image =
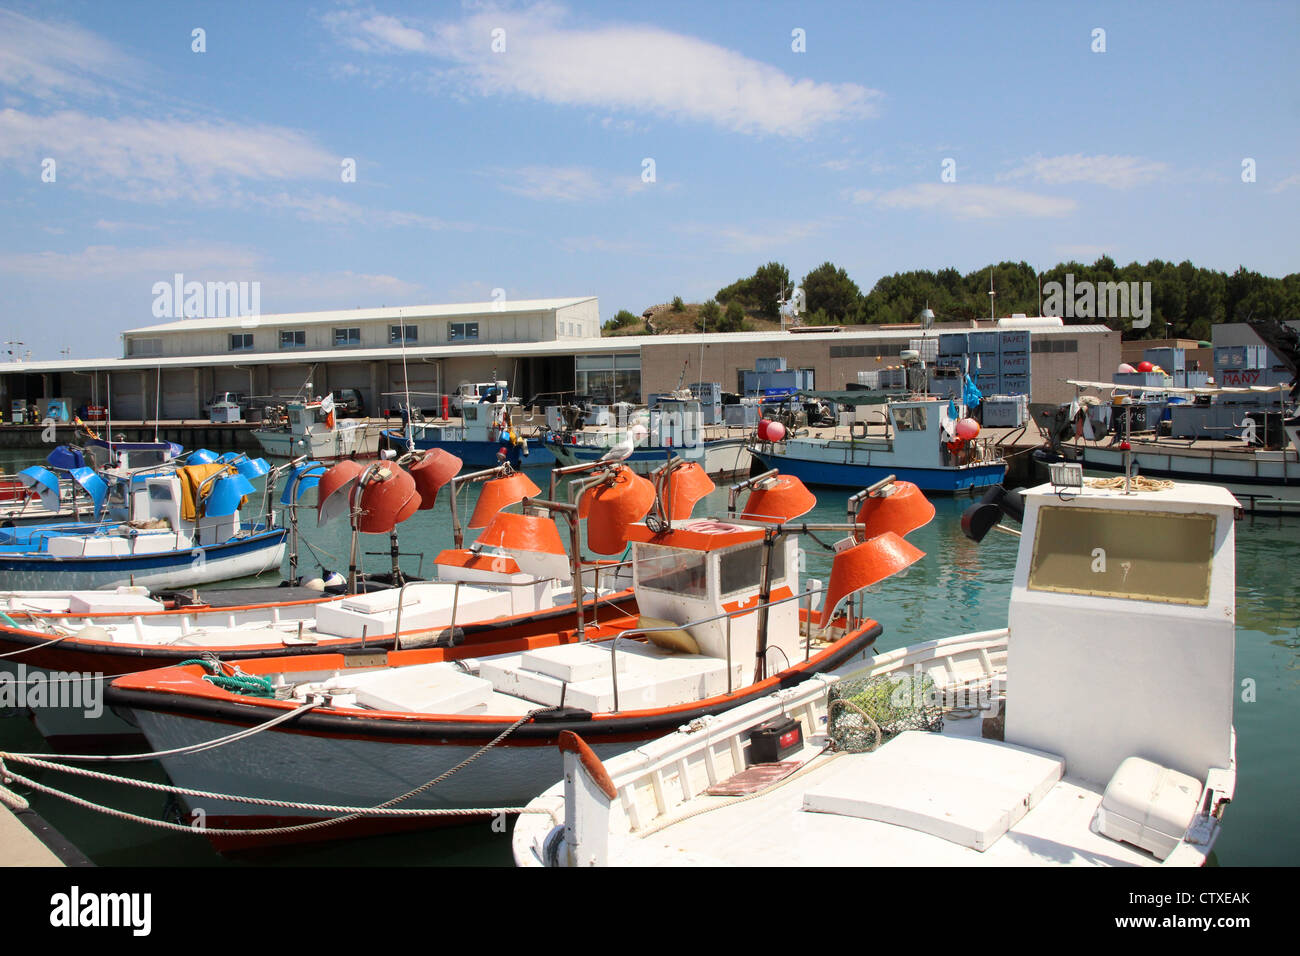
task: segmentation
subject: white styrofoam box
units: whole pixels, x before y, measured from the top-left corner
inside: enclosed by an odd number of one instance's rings
[[[625,710],[672,705],[714,696],[727,692],[726,661],[702,655],[673,654],[649,644],[621,643],[618,649],[618,672],[619,708]],[[480,675],[490,681],[498,692],[556,707],[563,697],[565,705],[585,709],[594,713],[609,712],[614,708],[613,684],[608,667],[597,677],[571,682],[525,667],[522,654],[482,660]],[[733,664],[732,683],[739,685],[744,665],[738,661]]]
[[[133,554],[153,554],[164,553],[177,550],[178,540],[176,534],[170,531],[162,532],[141,532],[134,539]]]
[[[342,676],[339,680],[343,688],[354,693],[359,704],[381,710],[407,712],[456,714],[485,709],[493,691],[491,682],[462,672],[444,662],[393,668],[354,677]]]
[[[1139,757],[1128,757],[1121,764],[1107,786],[1095,819],[1096,831],[1110,838],[1138,846],[1163,861],[1182,838],[1197,811],[1202,785],[1195,778]]]
[[[123,537],[112,535],[89,537],[82,537],[74,535],[60,535],[49,539],[47,549],[50,555],[60,557],[93,557],[126,556],[131,553],[129,542]]]
[[[147,594],[112,592],[79,592],[71,595],[69,601],[69,611],[74,614],[95,614],[132,612],[139,613],[158,611],[163,609],[162,603],[151,598]]]
[[[1063,775],[1064,761],[1056,755],[985,739],[951,737],[919,731],[907,731],[882,746],[878,751],[843,759],[804,794],[803,810],[852,816],[917,830],[983,852],[990,847],[1051,791]]]
[[[400,588],[353,596],[341,602],[323,604],[316,611],[317,632],[321,634],[355,639],[367,636],[377,637],[392,633],[397,625],[397,606]],[[402,601],[401,626],[403,632],[448,626],[451,621],[454,585],[447,583],[424,583],[407,589]],[[462,585],[456,607],[456,624],[489,620],[508,612],[510,599],[499,591]]]
[[[584,681],[609,675],[612,658],[616,659],[619,674],[627,670],[627,655],[612,655],[608,646],[586,643],[536,649],[522,654],[521,667],[567,682]]]

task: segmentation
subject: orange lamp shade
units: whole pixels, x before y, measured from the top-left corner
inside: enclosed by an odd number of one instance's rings
[[[385,462],[375,466],[374,472],[361,491],[357,529],[365,533],[388,533],[399,523],[410,517],[419,507],[420,499],[414,478],[403,468],[393,462]]]
[[[670,520],[684,520],[690,517],[694,506],[698,501],[714,491],[717,487],[698,462],[686,462],[673,469],[666,479],[666,487],[668,494],[667,509]]]
[[[834,612],[842,601],[857,591],[877,583],[910,566],[925,554],[894,532],[886,532],[836,554],[832,566],[831,576],[823,607],[821,627],[825,628],[834,617]]]
[[[515,472],[510,475],[489,480],[484,483],[468,525],[470,529],[484,528],[488,526],[494,516],[503,509],[528,497],[534,497],[540,494],[538,486],[522,472]]]
[[[596,553],[609,555],[622,553],[627,544],[625,533],[627,526],[642,519],[649,511],[655,500],[654,484],[625,466],[603,482],[584,491],[579,503],[578,516],[587,520],[587,545]]]
[[[343,460],[328,469],[321,475],[317,488],[318,500],[318,525],[322,525],[349,513],[349,500],[352,487],[365,469],[365,464],[352,460]]]
[[[868,540],[886,532],[893,532],[901,536],[925,525],[934,517],[936,512],[934,507],[915,484],[907,481],[894,481],[891,494],[868,497],[864,501],[855,519],[855,536],[859,542]]]
[[[759,484],[748,496],[742,518],[769,523],[776,523],[792,520],[809,512],[816,504],[816,498],[797,477],[789,475],[778,475]]]
[[[420,510],[427,510],[434,507],[438,491],[454,477],[461,470],[463,463],[459,458],[440,448],[436,448],[410,466],[408,470],[415,481],[417,491],[420,496]]]
[[[477,544],[502,548],[514,552],[522,551],[564,555],[566,552],[555,521],[549,518],[499,511],[477,538]]]

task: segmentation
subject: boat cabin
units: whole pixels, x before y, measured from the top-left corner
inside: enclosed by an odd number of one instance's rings
[[[722,612],[736,613],[761,604],[765,565],[769,565],[770,601],[779,601],[798,592],[798,537],[793,535],[782,536],[769,546],[763,527],[707,519],[673,521],[666,531],[655,533],[643,523],[629,526],[637,604],[643,616],[681,626],[698,647],[697,653],[742,664],[742,680],[750,682],[756,673],[764,613],[759,612],[719,618]],[[801,602],[786,601],[766,609],[767,672],[781,670],[803,658],[799,610]]]

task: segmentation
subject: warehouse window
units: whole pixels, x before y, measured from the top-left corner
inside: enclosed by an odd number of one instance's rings
[[[394,325],[390,327],[390,344],[400,345],[401,344],[415,344],[418,340],[418,330],[416,326],[406,325]]]
[[[620,401],[639,403],[641,392],[641,362],[639,353],[613,355],[578,355],[575,361],[575,387],[578,394],[588,396],[597,404],[610,404]]]
[[[448,340],[452,342],[463,341],[477,341],[479,337],[479,324],[475,322],[449,322]]]
[[[161,354],[161,338],[137,338],[127,340],[128,356],[138,357],[143,356],[156,356]]]
[[[279,348],[286,349],[305,348],[305,330],[282,330],[279,334]]]
[[[333,331],[333,343],[335,347],[351,347],[360,346],[361,342],[360,327],[352,328],[335,328]]]
[[[229,351],[251,351],[254,347],[254,337],[252,333],[237,333],[229,335]]]
[[[885,345],[855,345],[831,346],[830,353],[830,358],[890,357],[900,356],[904,346],[900,344]]]
[[[1030,350],[1034,353],[1078,353],[1078,341],[1073,339],[1067,340],[1053,339],[1051,340],[1036,340],[1032,342]]]

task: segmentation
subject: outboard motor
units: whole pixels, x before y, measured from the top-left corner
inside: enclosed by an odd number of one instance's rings
[[[992,486],[978,502],[968,507],[962,514],[961,529],[966,536],[977,543],[981,542],[990,530],[1005,516],[1019,523],[1023,521],[1024,513],[1024,502],[1020,491],[1008,491],[1001,484]]]

